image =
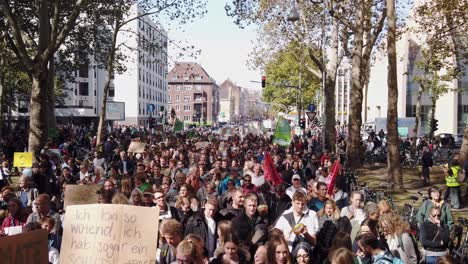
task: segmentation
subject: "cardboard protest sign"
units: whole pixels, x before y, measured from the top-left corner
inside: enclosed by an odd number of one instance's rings
[[[32,167],[32,165],[33,157],[32,152],[14,152],[14,159],[13,166],[16,167],[28,168]]]
[[[127,152],[134,153],[143,153],[145,149],[146,143],[139,142],[133,141],[130,144]]]
[[[94,185],[66,185],[64,199],[64,206],[66,207],[70,205],[97,204],[99,200],[99,196],[98,192],[102,186],[92,184]]]
[[[140,207],[125,205],[99,204],[97,205],[81,205],[69,206],[67,209],[63,229],[64,230],[61,248],[60,259],[60,263],[156,263],[156,251],[158,238],[159,208]]]
[[[206,148],[209,144],[209,142],[207,141],[202,141],[204,142],[199,142],[195,143],[196,148],[198,149],[202,149]]]
[[[0,248],[1,264],[21,264],[25,263],[48,264],[48,235],[47,231],[42,229],[11,236],[0,238]]]

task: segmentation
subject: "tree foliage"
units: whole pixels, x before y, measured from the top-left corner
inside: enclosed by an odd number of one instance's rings
[[[317,98],[316,95],[320,88],[320,80],[303,66],[302,64],[312,65],[314,63],[304,54],[308,51],[302,48],[301,50],[299,43],[291,43],[287,48],[276,53],[267,64],[266,67],[267,84],[263,91],[264,101],[272,103],[272,107],[279,111],[290,110],[296,105],[298,98],[300,99],[300,91],[297,89],[280,86],[282,85],[291,86],[295,86],[299,87],[300,79],[303,92],[303,99],[304,103],[315,102]],[[303,63],[296,58],[303,58]]]

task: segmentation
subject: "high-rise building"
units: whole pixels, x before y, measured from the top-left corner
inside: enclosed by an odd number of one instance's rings
[[[203,68],[201,65],[191,62],[176,62],[174,67],[168,74],[168,91],[169,95],[168,100],[170,110],[174,109],[178,119],[183,121],[192,122],[197,122],[211,124],[216,123],[219,111],[219,87],[216,83]]]
[[[157,22],[153,21],[149,16],[144,16],[126,24],[118,38],[122,48],[122,51],[127,57],[124,65],[126,69],[125,73],[115,75],[115,93],[114,100],[125,102],[125,124],[136,124],[143,125],[148,124],[150,118],[160,118],[167,109],[167,63],[168,57],[167,53],[168,37],[166,32],[162,26]],[[136,4],[131,9],[131,18],[143,12]]]

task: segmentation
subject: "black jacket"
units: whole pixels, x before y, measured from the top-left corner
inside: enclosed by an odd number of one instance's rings
[[[208,232],[209,232],[208,228],[203,211],[199,211],[189,218],[185,229],[184,237],[190,234],[195,234],[201,237],[203,241],[206,248],[209,248],[207,244],[208,244]],[[212,248],[216,249],[217,234],[216,229],[217,231],[217,224],[220,219],[219,215],[214,216],[215,226],[215,238],[213,242]],[[209,252],[208,251],[209,257],[213,256],[213,252]]]
[[[449,241],[449,230],[448,226],[443,224],[439,225],[434,224],[428,219],[421,224],[420,231],[420,240],[422,245],[425,250],[439,252],[446,251]]]
[[[243,209],[242,212],[239,216],[232,219],[232,231],[240,241],[242,243],[246,245],[252,245],[252,239],[256,233],[261,237],[257,242],[265,242],[267,233],[267,223],[264,219],[257,215],[255,215],[252,219],[247,216]]]
[[[231,204],[228,204],[226,208],[225,208],[220,211],[220,214],[224,220],[228,220],[229,221],[238,216],[241,214],[241,211],[242,210],[233,208]]]

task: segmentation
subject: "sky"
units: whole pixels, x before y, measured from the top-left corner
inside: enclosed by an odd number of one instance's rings
[[[200,18],[182,27],[182,30],[174,30],[171,26],[162,24],[168,32],[169,39],[178,42],[192,44],[202,53],[195,58],[185,58],[180,61],[194,61],[201,65],[212,78],[219,84],[228,78],[238,85],[245,88],[257,90],[261,88],[259,83],[253,83],[249,81],[260,81],[262,74],[259,70],[249,70],[247,64],[249,53],[253,51],[253,46],[252,42],[256,40],[256,32],[254,26],[247,27],[242,29],[235,25],[232,18],[227,16],[224,8],[226,0],[208,0],[207,7],[207,14],[202,18]],[[175,58],[178,52],[174,47],[169,47],[169,57]]]

